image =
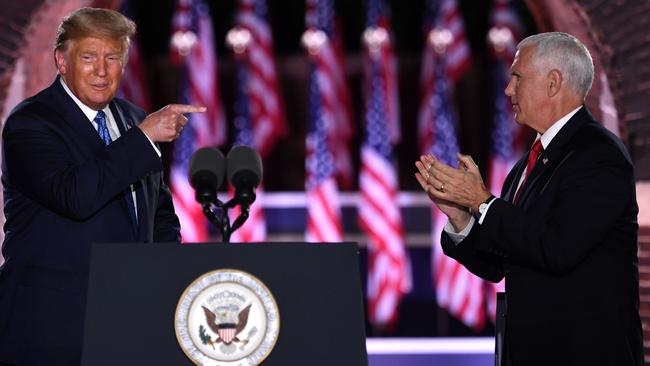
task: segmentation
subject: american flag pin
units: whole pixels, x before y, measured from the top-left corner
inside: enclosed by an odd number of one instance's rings
[[[543,157],[542,162],[544,165],[548,162],[548,158],[544,158]]]

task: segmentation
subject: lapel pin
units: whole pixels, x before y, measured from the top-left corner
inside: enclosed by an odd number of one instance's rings
[[[547,163],[549,159],[548,158],[544,158],[543,157],[542,162],[544,165],[547,164]]]

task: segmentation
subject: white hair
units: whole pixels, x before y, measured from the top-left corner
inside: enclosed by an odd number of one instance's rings
[[[526,38],[518,44],[517,50],[529,46],[533,46],[533,62],[538,68],[542,68],[545,72],[555,68],[561,72],[569,88],[584,98],[589,91],[592,85],[594,77],[594,67],[592,58],[589,51],[585,45],[572,35],[561,32],[548,32],[533,35]]]

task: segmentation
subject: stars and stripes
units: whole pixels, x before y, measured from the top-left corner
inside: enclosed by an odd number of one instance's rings
[[[456,81],[466,72],[469,67],[471,59],[469,46],[466,36],[464,22],[461,14],[458,8],[457,0],[428,0],[429,11],[437,18],[430,18],[437,21],[427,24],[434,24],[433,28],[429,30],[429,36],[434,38],[435,30],[441,31],[440,37],[443,36],[445,58],[446,62],[446,73],[451,80]]]
[[[146,81],[146,70],[143,66],[143,62],[138,41],[135,35],[131,40],[128,53],[128,61],[125,67],[117,95],[122,98],[127,100],[135,104],[148,112],[152,112],[152,107]],[[125,0],[120,7],[119,11],[128,18],[133,18],[131,0]]]
[[[493,194],[498,195],[508,173],[525,150],[525,140],[524,130],[515,122],[511,104],[509,98],[503,93],[508,82],[510,65],[514,59],[516,48],[516,43],[521,33],[521,26],[516,14],[512,8],[509,0],[494,0],[490,17],[491,27],[488,33],[488,44],[494,58],[493,74],[494,78],[495,111],[491,136],[491,143],[488,170],[488,187]],[[496,284],[487,282],[487,312],[493,322],[495,321],[496,311],[496,292],[505,291],[505,280]]]
[[[368,15],[367,28],[364,34],[365,61],[364,68],[365,98],[365,134],[361,149],[361,164],[359,186],[361,196],[358,210],[359,225],[368,237],[369,266],[368,271],[368,317],[373,324],[383,326],[391,326],[395,324],[401,299],[411,289],[411,278],[404,238],[404,232],[400,208],[397,203],[397,195],[399,187],[393,149],[394,135],[399,126],[391,113],[391,108],[397,107],[386,102],[389,94],[397,94],[396,80],[390,78],[388,69],[394,67],[394,60],[389,33],[386,4],[382,1],[369,0],[368,5]]]
[[[424,153],[430,153],[451,166],[457,166],[457,155],[459,151],[456,132],[455,112],[453,108],[453,82],[459,78],[469,63],[469,48],[466,41],[463,23],[454,0],[444,0],[440,1],[430,0],[428,4],[425,32],[425,42],[421,80],[421,100],[419,122],[420,150]],[[483,280],[472,274],[458,262],[444,255],[439,242],[441,233],[447,221],[447,217],[436,208],[432,208],[432,261],[433,279],[438,305],[467,325],[476,329],[483,328],[485,318]]]
[[[523,27],[514,9],[513,9],[511,0],[492,0],[492,6],[490,14],[490,28],[488,32],[488,44],[493,55],[504,63],[507,68],[512,64],[516,50],[516,46],[518,41],[521,37]]]
[[[207,5],[201,0],[177,0],[175,13],[173,19],[173,33],[171,43],[171,55],[173,60],[180,65],[181,91],[180,102],[208,107],[206,112],[188,115],[189,121],[178,139],[174,142],[174,156],[171,168],[170,179],[175,208],[181,224],[181,234],[183,242],[200,242],[208,239],[207,221],[204,217],[200,205],[195,202],[194,192],[188,182],[187,175],[191,153],[201,147],[222,145],[226,139],[226,124],[219,96],[217,63],[213,40],[212,25]]]
[[[430,101],[435,93],[435,82],[437,59],[444,59],[445,70],[443,74],[453,82],[458,80],[467,70],[470,64],[470,52],[464,29],[464,23],[455,0],[428,0],[425,18],[424,36],[425,40],[422,57],[422,68],[420,86],[419,128],[420,144],[420,151],[427,151],[427,147],[432,146],[434,137],[431,121],[435,118],[435,110],[430,107]]]
[[[391,27],[390,20],[390,10],[383,0],[376,2],[368,1],[368,16],[367,27],[364,32],[363,37],[367,51],[364,55],[364,72],[369,73],[368,67],[372,63],[369,58],[375,57],[379,66],[377,72],[383,81],[384,85],[383,102],[385,106],[385,118],[386,122],[387,136],[392,144],[396,144],[401,141],[401,132],[399,120],[399,92],[397,74],[397,62],[392,43],[390,39],[391,36],[390,31]],[[368,89],[364,91],[368,94]],[[365,87],[369,87],[366,83]]]
[[[286,131],[285,119],[273,51],[272,33],[267,20],[267,6],[265,0],[239,0],[237,13],[235,19],[235,29],[248,31],[248,40],[239,56],[247,69],[247,74],[245,90],[249,102],[248,112],[251,125],[252,139],[251,143],[260,154],[262,158],[267,157],[278,139],[284,135]],[[235,54],[239,51],[235,48]]]
[[[310,78],[308,131],[306,138],[306,171],[307,223],[305,238],[306,242],[339,242],[343,240],[343,229],[341,221],[341,212],[339,202],[339,191],[334,175],[334,157],[328,143],[327,128],[325,122],[323,110],[323,101],[324,97],[318,76],[317,65],[313,64]]]
[[[306,0],[306,25],[307,29],[303,37],[303,42],[307,49],[310,60],[314,65],[321,96],[321,112],[334,160],[334,170],[340,184],[344,187],[349,188],[353,180],[353,167],[349,147],[355,134],[351,98],[346,78],[342,39],[337,23],[332,0]]]
[[[239,0],[234,28],[228,32],[227,41],[232,48],[236,59],[237,81],[237,100],[235,106],[235,145],[243,144],[255,148],[263,159],[268,156],[279,138],[285,134],[286,130],[285,120],[276,67],[273,57],[272,33],[267,21],[267,5],[265,0]],[[261,202],[264,194],[264,189],[261,184],[256,190],[256,202],[250,208],[248,220],[231,237],[232,242],[262,242],[267,240],[266,220]],[[239,213],[239,207],[230,212],[235,218]]]
[[[249,83],[247,79],[251,76],[245,60],[236,55],[237,59],[236,63],[237,81],[237,99],[235,103],[235,117],[234,121],[235,137],[233,146],[244,145],[255,148],[255,137],[250,110],[252,107],[249,97]],[[256,201],[249,207],[249,217],[245,223],[231,235],[231,242],[263,242],[267,240],[266,220],[261,202],[263,198],[264,190],[262,184],[256,190]],[[232,223],[238,217],[241,211],[238,205],[230,213]],[[234,191],[231,187],[230,191],[232,195]]]
[[[434,245],[433,250],[433,275],[438,305],[446,309],[465,324],[478,330],[483,327],[485,320],[484,298],[483,291],[483,280],[473,274],[455,260],[444,255],[439,242],[441,233],[447,221],[447,217],[435,207],[433,214],[432,232]],[[447,77],[443,73],[444,59],[440,59],[436,68],[436,95],[431,98],[430,102],[435,116],[432,122],[435,136],[433,143],[428,151],[447,164],[455,166],[457,162],[458,147],[454,117],[450,96],[450,88]]]

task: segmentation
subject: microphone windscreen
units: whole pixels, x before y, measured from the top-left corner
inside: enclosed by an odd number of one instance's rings
[[[223,183],[225,170],[225,161],[223,154],[217,148],[205,147],[196,151],[191,158],[189,170],[189,178],[191,186],[195,189],[214,189],[215,191],[219,189]]]
[[[230,182],[235,188],[246,187],[253,188],[258,186],[262,178],[263,171],[262,168],[261,156],[253,149],[244,145],[239,145],[232,148],[228,154],[226,163],[227,175]]]

